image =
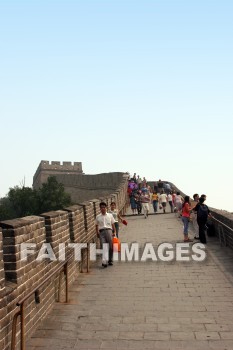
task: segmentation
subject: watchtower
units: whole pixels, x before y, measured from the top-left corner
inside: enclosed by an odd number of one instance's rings
[[[83,174],[82,167],[82,163],[80,162],[74,162],[74,163],[66,161],[61,162],[59,161],[51,161],[51,163],[48,161],[42,160],[39,165],[33,177],[33,188],[36,189],[40,187],[42,183],[48,182],[47,181],[48,177],[51,176],[55,176],[59,174],[76,174],[78,175]]]

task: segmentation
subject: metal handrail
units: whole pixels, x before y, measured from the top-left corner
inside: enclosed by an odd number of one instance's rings
[[[214,221],[218,222],[220,224],[230,231],[233,232],[233,229],[221,221],[217,219],[213,216],[211,216],[210,219],[214,219]]]
[[[14,315],[13,320],[12,329],[12,333],[11,350],[15,350],[16,342],[16,334],[17,320],[20,315],[20,348],[21,350],[25,350],[25,306],[24,304],[27,299],[35,293],[39,294],[38,293],[39,289],[55,275],[60,271],[60,272],[64,271],[64,275],[66,276],[65,293],[66,297],[65,302],[68,303],[68,281],[69,283],[68,274],[68,262],[71,260],[72,256],[68,258],[57,268],[36,287],[32,290],[23,298],[16,303],[16,305],[20,307],[20,310]],[[37,294],[37,302],[39,302],[39,299]],[[60,300],[60,290],[59,292],[59,302]],[[59,290],[60,288],[60,282],[59,284]]]
[[[211,215],[211,219],[219,224],[218,227],[218,234],[221,247],[222,245],[222,235],[223,237],[224,245],[227,246],[227,242],[226,237],[224,230],[224,228],[229,231],[233,233],[233,229],[221,221],[217,219]]]

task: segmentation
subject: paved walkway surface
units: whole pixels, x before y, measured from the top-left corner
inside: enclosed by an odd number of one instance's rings
[[[50,314],[41,324],[27,343],[27,350],[88,349],[160,349],[171,349],[206,350],[210,349],[223,350],[233,349],[233,286],[232,282],[233,260],[232,252],[220,247],[216,238],[210,238],[207,245],[207,259],[203,262],[130,262],[117,262],[103,270],[100,262],[91,264],[91,273],[80,275],[71,288],[70,296],[70,304],[56,304]],[[182,222],[173,214],[158,214],[149,216],[146,220],[143,216],[128,216],[128,226],[121,229],[120,236],[123,242],[138,242],[142,245],[147,242],[152,242],[154,246],[166,241],[173,243],[182,242]]]

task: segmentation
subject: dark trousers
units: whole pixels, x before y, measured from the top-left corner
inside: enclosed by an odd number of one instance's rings
[[[119,227],[119,223],[117,222],[115,222],[116,235],[118,239]]]
[[[101,248],[103,249],[103,243],[107,243],[109,248],[108,253],[108,261],[111,262],[112,262],[113,258],[113,252],[112,235],[112,230],[110,229],[104,229],[99,231],[100,237]],[[105,255],[104,254],[102,259],[103,263],[107,263],[107,256]]]
[[[138,215],[139,214],[141,214],[142,208],[141,202],[140,204],[138,201],[137,206]]]
[[[171,201],[169,201],[170,209],[171,207],[171,212],[173,212],[173,202]]]
[[[153,200],[153,206],[154,212],[157,212],[158,208],[158,201],[157,200]]]
[[[201,243],[205,244],[206,242],[206,234],[205,230],[206,231],[205,227],[206,225],[206,221],[204,222],[197,219],[197,221],[199,228],[199,238]]]

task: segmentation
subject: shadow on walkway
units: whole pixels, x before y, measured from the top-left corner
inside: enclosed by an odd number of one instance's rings
[[[161,261],[133,262],[117,262],[105,269],[100,268],[101,262],[92,263],[90,275],[81,274],[72,286],[69,298],[71,304],[56,304],[48,317],[44,319],[39,327],[27,342],[27,350],[90,349],[163,349],[170,350],[193,349],[204,350],[213,349],[222,350],[233,349],[233,287],[232,283],[233,263],[233,252],[225,248],[221,248],[215,238],[210,238],[206,248],[207,257],[204,262],[193,261],[187,262],[177,261],[165,262]],[[122,242],[139,242],[141,246],[148,242],[152,243],[154,247],[163,242],[182,242],[182,223],[173,213],[164,215],[151,215],[146,219],[142,216],[128,216],[128,227],[121,227],[120,236]]]

